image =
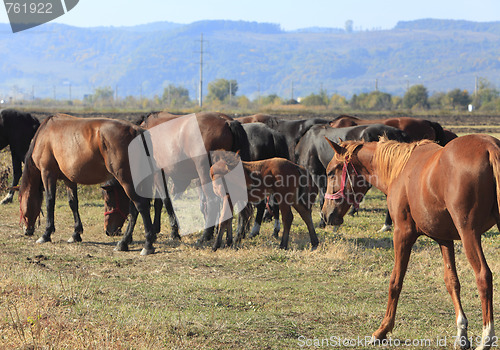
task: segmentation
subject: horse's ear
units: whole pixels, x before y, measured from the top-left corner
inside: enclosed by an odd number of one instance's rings
[[[341,155],[345,153],[345,148],[334,142],[330,140],[326,137],[325,138],[326,140],[337,154]]]

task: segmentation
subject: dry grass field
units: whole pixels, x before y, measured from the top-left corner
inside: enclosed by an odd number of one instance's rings
[[[136,228],[135,239],[130,252],[115,252],[113,248],[119,238],[105,236],[103,226],[103,204],[99,186],[80,187],[80,210],[84,226],[83,242],[75,244],[66,243],[72,232],[73,222],[64,191],[60,190],[56,205],[56,228],[52,243],[40,245],[34,242],[43,232],[44,217],[33,237],[25,237],[19,222],[19,208],[16,194],[14,203],[0,207],[0,349],[265,349],[372,348],[361,341],[377,329],[385,311],[389,278],[393,263],[392,237],[390,232],[377,233],[384,220],[384,195],[373,189],[363,203],[359,215],[347,218],[340,230],[334,234],[331,228],[317,229],[321,245],[317,251],[311,252],[306,227],[295,214],[289,251],[278,250],[279,242],[272,238],[272,224],[264,224],[260,236],[244,240],[241,250],[221,249],[214,253],[210,246],[196,247],[197,234],[185,236],[181,242],[169,240],[166,216],[154,256],[139,256],[144,237],[142,223]],[[452,349],[455,331],[453,306],[443,281],[443,269],[439,248],[432,240],[422,237],[415,245],[400,301],[391,345],[383,348],[398,349]],[[475,338],[482,333],[481,309],[473,274],[460,245],[456,242],[458,270],[462,285],[462,299],[469,322],[469,335]],[[494,275],[495,301],[500,293],[500,237],[496,226],[484,235],[483,242],[486,256]],[[10,167],[9,153],[0,153],[0,172]],[[455,132],[466,128],[449,123]],[[496,307],[495,321],[499,324],[500,309]],[[410,340],[410,346],[396,345]],[[319,216],[316,208],[314,220],[318,222]]]

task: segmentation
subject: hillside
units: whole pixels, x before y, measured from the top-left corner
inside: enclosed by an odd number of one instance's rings
[[[461,21],[423,19],[409,22],[401,22],[391,30],[346,32],[337,28],[308,28],[292,32],[284,32],[277,24],[234,21],[203,21],[185,25],[167,22],[161,22],[132,27],[79,28],[58,24],[48,24],[12,35],[8,24],[0,24],[0,49],[3,54],[0,66],[0,97],[25,96],[67,98],[71,90],[72,98],[80,99],[86,94],[92,93],[94,88],[107,85],[118,89],[118,96],[163,94],[163,87],[171,83],[189,88],[191,98],[196,97],[199,75],[200,34],[204,33],[204,92],[208,82],[218,78],[237,79],[239,87],[238,94],[256,97],[260,89],[261,94],[275,93],[290,98],[292,82],[295,96],[303,96],[324,88],[329,93],[336,92],[345,95],[373,90],[377,80],[379,90],[402,95],[408,85],[423,83],[430,91],[447,91],[457,87],[473,91],[475,76],[484,77],[497,85],[500,79],[500,22],[484,23]]]

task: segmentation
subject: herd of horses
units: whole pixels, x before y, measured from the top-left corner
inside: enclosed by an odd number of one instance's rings
[[[83,227],[78,210],[77,184],[102,184],[105,202],[105,226],[107,235],[118,235],[128,217],[128,226],[116,249],[125,252],[132,241],[132,234],[139,213],[143,219],[146,237],[141,255],[154,253],[154,244],[160,229],[160,215],[164,205],[169,216],[172,238],[180,239],[178,222],[170,196],[183,193],[193,180],[199,183],[200,209],[207,223],[199,242],[208,242],[217,233],[213,249],[219,249],[226,231],[226,245],[238,246],[248,230],[254,204],[258,210],[250,237],[258,234],[265,209],[269,209],[275,217],[275,236],[280,230],[280,212],[283,231],[280,247],[286,249],[293,216],[292,206],[307,225],[313,250],[319,245],[311,215],[316,196],[320,198],[322,225],[341,225],[350,207],[357,207],[365,194],[373,185],[387,195],[388,212],[385,225],[394,224],[394,266],[390,280],[387,311],[380,327],[372,336],[373,340],[384,339],[394,326],[397,305],[412,247],[419,236],[426,235],[439,243],[445,267],[445,284],[455,307],[457,331],[457,346],[465,350],[471,346],[467,336],[467,321],[460,300],[460,286],[455,265],[453,240],[462,240],[466,255],[475,273],[483,314],[483,330],[481,343],[477,349],[486,349],[496,342],[493,325],[492,276],[481,247],[481,235],[495,224],[500,228],[500,140],[484,135],[457,136],[431,121],[405,117],[369,120],[343,115],[331,120],[319,118],[286,121],[263,113],[234,119],[221,113],[200,112],[195,115],[199,129],[196,133],[185,125],[181,116],[164,113],[151,113],[135,123],[103,118],[79,118],[59,113],[47,118],[41,124],[27,113],[4,109],[0,114],[0,143],[2,148],[10,144],[14,171],[13,189],[19,180],[22,159],[25,163],[19,187],[20,212],[26,235],[33,235],[45,192],[46,210],[46,230],[37,242],[49,242],[55,229],[54,216],[56,181],[62,179],[66,183],[69,205],[74,214],[75,227],[69,242],[81,241]],[[172,160],[173,166],[163,168],[156,176],[165,185],[171,179],[171,190],[162,192],[158,187],[154,202],[154,222],[150,214],[150,199],[139,195],[134,185],[128,148],[133,139],[142,139],[147,153],[145,134],[156,126],[176,120],[175,136],[163,139],[162,157]],[[225,179],[238,164],[242,166],[249,203],[240,213],[236,237],[233,241],[231,219],[234,206]],[[208,162],[190,153],[188,145],[200,136],[209,157]],[[3,203],[12,201],[12,188]]]

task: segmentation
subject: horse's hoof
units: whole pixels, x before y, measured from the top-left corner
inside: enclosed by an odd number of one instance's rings
[[[154,254],[155,250],[154,248],[149,249],[143,248],[140,254],[142,256],[151,255],[149,254]]]
[[[316,251],[318,247],[318,245],[313,245],[315,246],[311,246],[311,251]]]
[[[273,230],[273,236],[275,239],[279,239],[279,230],[275,230],[274,232]]]
[[[471,348],[471,346],[470,342],[467,338],[467,337],[464,336],[460,338],[457,337],[455,340],[454,345],[454,349],[467,350]]]
[[[384,224],[384,225],[381,229],[376,232],[381,233],[385,232],[390,231],[392,230],[392,226],[390,225],[388,225]]]
[[[41,244],[49,242],[51,242],[51,240],[49,237],[48,239],[42,236],[42,237],[39,238],[36,242],[36,243]]]
[[[7,198],[7,197],[3,199],[0,203],[0,205],[9,204],[13,202],[13,201],[12,197]]]
[[[73,236],[69,238],[67,242],[69,243],[82,242],[82,238],[81,238],[80,234],[73,234],[75,235],[71,235]]]
[[[114,249],[116,251],[128,251],[129,249],[128,244],[124,243],[120,241]]]

